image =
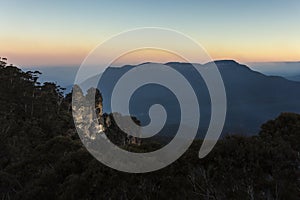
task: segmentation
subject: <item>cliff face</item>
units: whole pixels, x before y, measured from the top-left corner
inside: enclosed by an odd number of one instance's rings
[[[101,94],[99,90],[94,88],[90,88],[85,96],[79,86],[75,85],[73,88],[72,108],[74,121],[77,127],[77,130],[83,139],[94,140],[99,136],[108,139],[117,145],[136,144],[140,145],[141,141],[137,138],[133,137],[122,131],[118,126],[114,120],[112,114],[103,113],[103,99]],[[125,131],[129,133],[134,131],[140,133],[140,130],[134,130],[129,128]],[[140,122],[136,118],[132,118],[136,124],[140,125]],[[95,102],[95,106],[91,106],[93,101]],[[131,116],[120,116],[126,118]]]
[[[103,101],[101,93],[97,89],[93,88],[89,89],[86,95],[84,95],[81,89],[76,85],[73,88],[73,92],[72,105],[73,115],[74,121],[80,134],[85,138],[94,140],[98,135],[106,137],[104,133],[105,127],[104,129],[103,110]],[[91,106],[92,98],[95,98],[95,106]]]

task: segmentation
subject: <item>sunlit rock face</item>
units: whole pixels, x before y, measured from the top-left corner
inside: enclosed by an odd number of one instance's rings
[[[103,113],[103,99],[99,89],[91,88],[88,90],[86,95],[84,95],[81,89],[77,84],[73,88],[73,95],[72,102],[73,116],[76,127],[78,132],[82,138],[86,139],[95,140],[99,136],[108,139],[114,143],[118,145],[135,144],[140,146],[141,140],[135,137],[128,135],[127,133],[135,132],[136,133],[140,133],[140,129],[138,130],[126,127],[125,133],[121,130],[113,119],[112,114],[108,115]],[[131,119],[134,120],[136,124],[140,125],[140,122],[134,117]],[[120,116],[123,118],[130,118],[130,116]]]
[[[73,88],[73,94],[72,105],[74,121],[76,125],[79,130],[79,134],[85,138],[88,138],[93,140],[99,135],[106,137],[104,132],[105,130],[105,126],[103,116],[103,101],[102,96],[99,90],[94,88],[91,88],[88,90],[86,95],[84,95],[80,87],[76,85]]]

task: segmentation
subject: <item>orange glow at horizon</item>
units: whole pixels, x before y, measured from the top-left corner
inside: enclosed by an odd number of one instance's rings
[[[92,49],[96,46],[92,41],[85,43],[81,40],[66,41],[60,40],[57,41],[51,40],[44,41],[36,39],[17,39],[13,38],[5,39],[2,38],[0,42],[1,43],[0,54],[1,57],[7,57],[10,64],[11,63],[20,66],[79,66]],[[283,44],[279,47],[273,46],[263,46],[259,44],[249,44],[245,42],[245,44],[228,46],[228,44],[213,44],[209,43],[204,46],[209,54],[210,54],[213,60],[224,59],[232,59],[241,62],[262,62],[285,61],[300,61],[300,47],[295,44],[292,47],[291,44]],[[114,64],[138,64],[144,62],[159,62],[164,63],[173,61],[176,62],[185,62],[182,58],[169,52],[154,50],[149,50],[138,51],[120,57]],[[191,49],[190,51],[191,55],[193,52]],[[197,54],[192,56],[196,58]]]
[[[165,50],[155,49],[145,48],[147,49],[140,49],[126,53],[115,60],[112,64],[113,65],[117,65],[117,66],[129,64],[139,64],[147,62],[163,63],[172,62],[187,62],[185,59],[174,53]]]
[[[67,41],[51,39],[46,40],[42,38],[12,38],[0,38],[0,57],[7,57],[9,63],[20,66],[61,66],[68,65],[77,66],[83,61],[86,56],[93,47],[90,42],[86,43],[80,42],[79,40]]]
[[[45,66],[79,66],[92,50],[100,44],[110,38],[124,32],[136,29],[153,27],[173,30],[187,36],[200,44],[207,52],[213,60],[224,59],[231,59],[240,62],[265,62],[288,61],[300,61],[300,28],[299,24],[300,14],[299,10],[300,1],[272,1],[255,1],[238,1],[234,2],[222,1],[194,1],[188,3],[184,1],[158,3],[153,1],[137,1],[135,7],[125,1],[116,2],[112,1],[94,1],[90,2],[80,1],[2,1],[0,16],[1,21],[0,42],[0,57],[7,57],[9,62],[20,67]],[[202,59],[197,50],[187,44],[176,40],[170,42],[167,34],[165,39],[160,39],[160,42],[180,50],[194,62],[207,61]],[[138,37],[124,42],[124,45],[116,44],[102,54],[103,58],[110,58],[114,50],[119,49],[140,39],[148,39]],[[169,55],[147,52],[148,56],[156,60],[163,60],[177,59]],[[126,57],[126,64],[136,64],[137,56]]]

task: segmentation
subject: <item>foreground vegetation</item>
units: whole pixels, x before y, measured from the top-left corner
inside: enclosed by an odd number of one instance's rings
[[[14,66],[7,66],[3,59],[0,63],[0,125],[0,199],[7,199],[300,199],[300,175],[299,170],[300,162],[300,115],[291,113],[283,113],[277,118],[263,124],[257,136],[250,137],[236,136],[230,136],[220,140],[214,149],[208,156],[201,160],[197,156],[202,141],[195,141],[188,151],[177,161],[164,169],[155,172],[144,174],[130,174],[116,171],[107,167],[96,160],[85,150],[75,131],[70,111],[71,95],[63,96],[62,89],[53,83],[38,83],[39,72],[24,72]],[[156,149],[159,144],[148,142],[139,146],[131,145],[124,147],[133,151],[142,151]]]

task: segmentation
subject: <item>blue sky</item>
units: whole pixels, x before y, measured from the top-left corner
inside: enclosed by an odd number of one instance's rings
[[[267,61],[300,60],[300,28],[299,24],[300,14],[300,1],[295,0],[285,1],[274,0],[264,1],[255,0],[249,1],[218,1],[214,0],[210,1],[147,1],[143,0],[121,1],[34,1],[28,0],[20,1],[9,0],[1,2],[1,8],[0,17],[1,21],[0,44],[0,54],[9,57],[11,61],[21,65],[68,65],[78,64],[92,48],[111,36],[120,32],[134,28],[151,26],[175,29],[192,37],[206,48],[213,58],[230,58],[242,61],[252,62],[257,61]]]

